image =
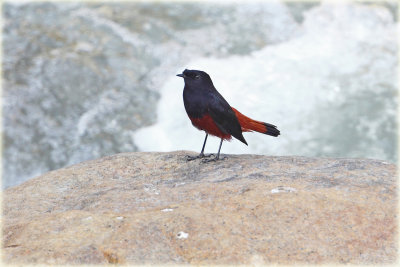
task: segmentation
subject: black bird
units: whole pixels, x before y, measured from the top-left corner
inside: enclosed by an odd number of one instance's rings
[[[202,149],[198,157],[189,157],[189,160],[205,157],[204,150],[208,134],[221,138],[218,153],[215,159],[219,159],[221,147],[223,140],[229,140],[234,137],[247,145],[246,141],[241,132],[247,132],[254,131],[277,137],[280,133],[276,126],[268,123],[254,120],[242,114],[234,108],[231,107],[214,86],[210,77],[206,72],[198,70],[191,70],[185,69],[182,74],[176,75],[184,78],[185,84],[183,94],[184,105],[188,116],[194,126],[200,130],[204,130],[206,134]]]

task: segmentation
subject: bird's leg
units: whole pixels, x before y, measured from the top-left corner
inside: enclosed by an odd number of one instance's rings
[[[223,139],[221,137],[221,141],[219,147],[218,153],[216,159],[218,160],[220,155],[220,151],[222,146]]]
[[[202,149],[200,153],[199,157],[204,157],[204,151],[208,135],[208,133],[206,133],[205,139],[203,144]]]
[[[220,152],[222,145],[223,140],[221,137],[221,141],[219,147],[218,153],[216,157],[211,159],[203,159],[202,162],[204,163],[214,161],[216,161],[220,159],[219,156],[220,156]]]
[[[202,149],[199,155],[197,156],[187,156],[186,160],[189,161],[194,160],[200,158],[207,157],[211,156],[211,154],[207,156],[205,156],[204,151],[208,135],[208,133],[206,133],[205,139],[203,144]]]

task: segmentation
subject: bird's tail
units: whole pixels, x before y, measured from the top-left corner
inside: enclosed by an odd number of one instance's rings
[[[231,109],[235,112],[235,113],[241,126],[243,132],[247,132],[254,131],[276,137],[280,134],[280,132],[275,125],[259,121],[254,120],[242,114],[234,108]]]

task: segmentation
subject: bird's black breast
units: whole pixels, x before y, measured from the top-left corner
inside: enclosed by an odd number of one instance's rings
[[[207,97],[207,93],[202,91],[203,90],[195,90],[198,88],[191,88],[187,86],[185,86],[183,93],[183,97],[185,109],[189,117],[194,118],[200,118],[207,114],[207,107],[209,104],[209,98]]]

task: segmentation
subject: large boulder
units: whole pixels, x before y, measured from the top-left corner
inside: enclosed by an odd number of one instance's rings
[[[196,264],[331,263],[373,264],[395,263],[397,253],[396,238],[397,234],[396,219],[396,166],[379,160],[290,157],[275,157],[252,155],[225,155],[222,161],[204,163],[200,160],[187,162],[184,155],[194,155],[193,152],[180,151],[168,153],[125,153],[85,162],[47,173],[4,192],[3,229],[3,260],[10,264],[35,263],[58,264],[123,263],[130,264],[161,263],[165,264],[188,263]]]

